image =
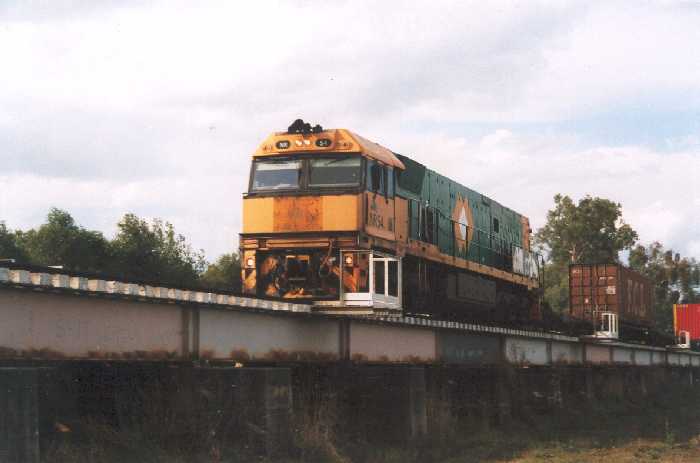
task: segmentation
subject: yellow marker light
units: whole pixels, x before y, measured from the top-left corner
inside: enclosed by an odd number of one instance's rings
[[[302,146],[302,141],[300,140],[295,140],[295,144],[298,146]]]
[[[249,257],[246,261],[246,266],[249,268],[254,268],[255,264],[255,260],[253,257]]]
[[[351,254],[346,254],[344,258],[344,262],[346,266],[353,266],[353,255]]]
[[[307,146],[311,144],[311,141],[306,139],[304,140],[303,141],[304,145],[308,145]]]

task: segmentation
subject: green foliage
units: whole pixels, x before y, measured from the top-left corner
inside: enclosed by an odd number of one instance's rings
[[[207,269],[201,277],[201,283],[208,288],[236,291],[240,291],[241,287],[241,268],[240,257],[236,252],[224,254],[214,263],[209,265]]]
[[[100,272],[128,280],[156,281],[164,284],[188,286],[204,286],[235,291],[240,290],[240,261],[237,253],[225,254],[214,264],[208,265],[201,251],[193,251],[184,236],[176,232],[172,224],[156,219],[150,223],[132,214],[126,214],[118,224],[116,236],[111,240],[106,239],[101,232],[88,230],[76,224],[72,216],[68,212],[52,207],[47,217],[47,221],[36,229],[12,231],[0,220],[0,258],[13,258],[19,263],[49,266],[63,266],[69,270],[87,272]]]
[[[561,312],[568,307],[569,303],[568,268],[568,266],[558,265],[550,262],[545,264],[544,271],[545,278],[544,293],[544,298],[552,309],[558,312]]]
[[[27,255],[29,262],[41,265],[63,266],[79,271],[96,271],[103,267],[108,258],[107,241],[100,232],[87,230],[77,225],[69,213],[53,207],[47,217],[47,222],[38,228],[23,232],[16,232],[18,242]]]
[[[8,229],[3,221],[0,221],[0,259],[14,259],[19,262],[27,262],[28,258],[23,248],[19,245],[16,234]]]
[[[632,248],[638,237],[637,233],[627,224],[622,219],[621,205],[604,198],[586,196],[576,204],[570,197],[558,194],[554,197],[555,207],[547,213],[547,223],[535,233],[535,245],[546,257],[544,297],[554,311],[563,312],[568,306],[569,291],[568,286],[568,264],[573,263],[606,263],[619,261],[619,251]]]
[[[132,278],[152,280],[173,284],[188,285],[196,284],[199,276],[204,270],[206,264],[202,251],[194,252],[183,236],[176,233],[172,224],[156,219],[149,225],[145,220],[139,218],[133,214],[126,214],[118,224],[118,231],[116,236],[110,243],[110,248],[113,259],[109,270],[113,273],[120,275],[128,275]]]
[[[636,246],[630,253],[629,260],[630,267],[649,277],[655,283],[655,315],[658,326],[662,329],[669,332],[673,332],[673,322],[672,305],[678,303],[691,303],[700,302],[700,296],[697,292],[697,288],[700,284],[700,264],[693,258],[681,257],[680,253],[675,253],[670,249],[666,250],[658,241],[646,247],[641,245]]]
[[[575,205],[570,197],[558,194],[554,197],[555,207],[548,212],[546,225],[538,230],[535,236],[536,243],[549,257],[551,261],[558,264],[571,263],[601,263],[618,262],[618,255],[620,251],[631,248],[637,240],[638,234],[622,220],[621,204],[602,198],[586,196]]]

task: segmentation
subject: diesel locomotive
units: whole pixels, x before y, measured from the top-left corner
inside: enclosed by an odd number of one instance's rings
[[[271,134],[253,153],[248,190],[243,196],[243,215],[240,248],[243,293],[263,297],[304,300],[313,304],[320,311],[344,313],[400,313],[503,322],[524,322],[540,318],[541,259],[530,247],[531,228],[527,217],[408,158],[346,129],[325,129],[297,120],[285,131]]]

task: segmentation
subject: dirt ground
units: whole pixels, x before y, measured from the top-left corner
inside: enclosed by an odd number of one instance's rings
[[[512,459],[500,460],[504,463],[532,463],[539,462],[562,463],[642,463],[646,462],[681,463],[700,462],[700,436],[686,443],[672,444],[646,439],[636,440],[618,447],[600,448],[580,447],[575,444],[554,446],[546,446],[539,449],[527,450],[520,456]],[[451,463],[460,462],[459,458],[447,460]]]

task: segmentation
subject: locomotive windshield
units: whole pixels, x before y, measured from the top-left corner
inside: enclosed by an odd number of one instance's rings
[[[362,158],[358,156],[335,156],[333,157],[322,157],[291,159],[277,159],[257,160],[253,164],[251,192],[265,191],[305,190],[309,188],[348,187],[356,187],[360,185],[362,178]]]
[[[361,168],[362,160],[358,155],[354,157],[349,157],[318,159],[310,159],[310,171],[309,186],[314,187],[339,186],[350,186],[359,185],[361,177]]]
[[[254,163],[253,179],[251,189],[255,191],[265,190],[298,189],[302,174],[302,160],[269,160]]]

